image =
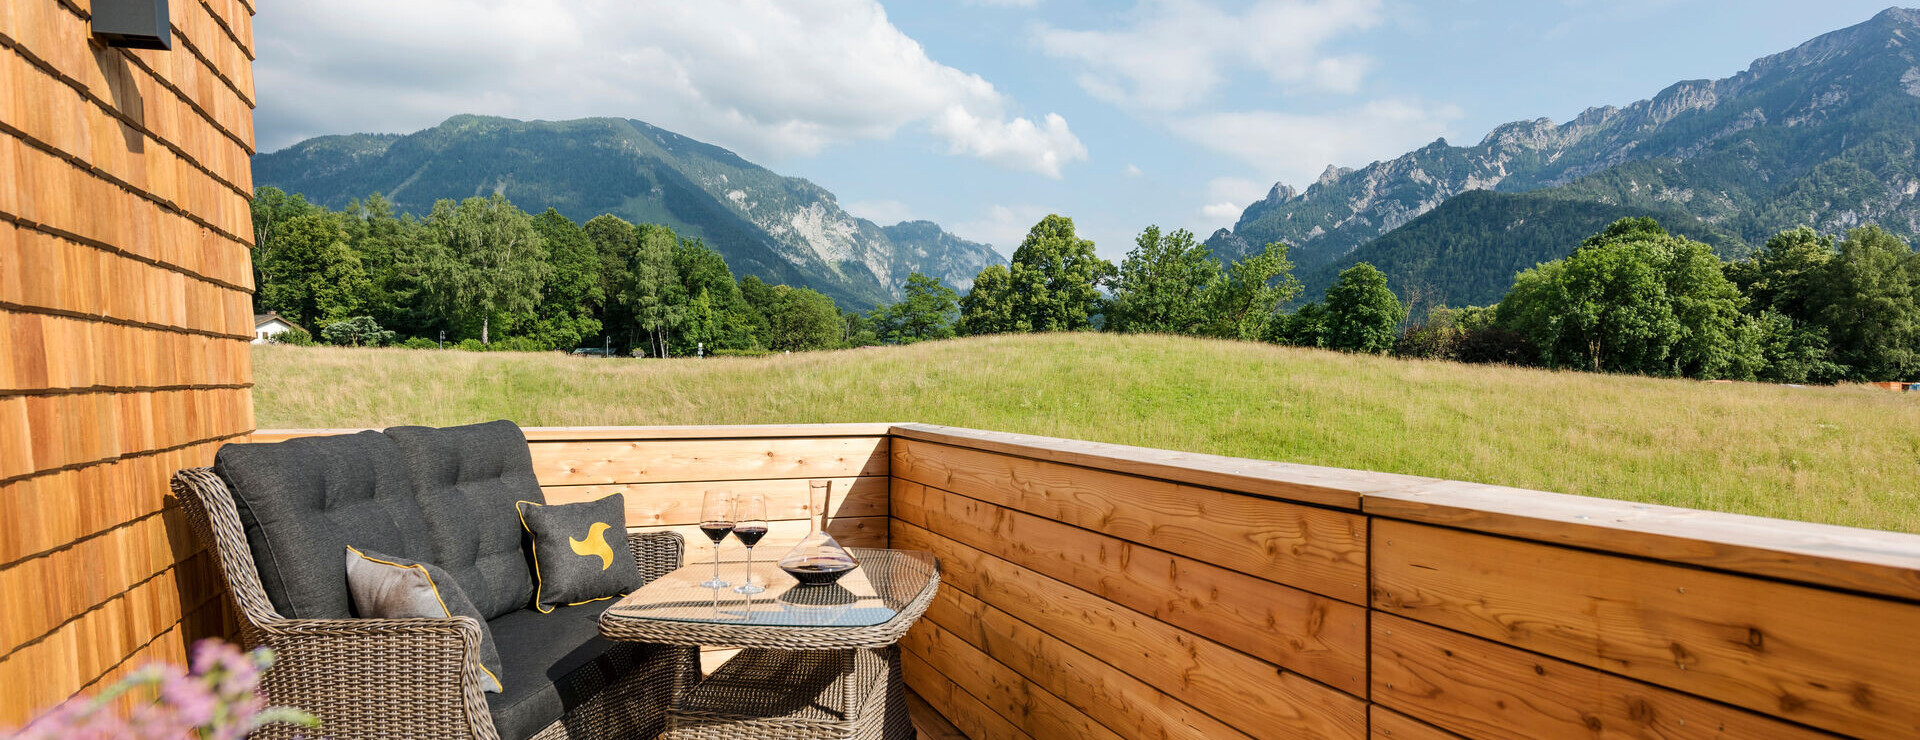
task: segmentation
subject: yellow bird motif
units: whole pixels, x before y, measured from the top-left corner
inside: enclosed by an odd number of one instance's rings
[[[582,557],[597,556],[603,560],[602,570],[608,569],[614,561],[614,555],[604,536],[604,531],[610,528],[609,524],[602,522],[594,522],[584,540],[580,539],[569,538],[569,543],[573,551]]]

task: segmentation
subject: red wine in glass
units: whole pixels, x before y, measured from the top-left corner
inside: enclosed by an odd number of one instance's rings
[[[720,543],[733,528],[736,521],[734,514],[735,496],[727,489],[715,489],[705,491],[703,497],[700,529],[714,543],[713,578],[700,584],[704,587],[717,590],[732,585],[720,577],[719,562],[719,553]]]
[[[767,533],[767,526],[758,526],[745,525],[731,528],[732,532],[742,544],[749,548],[754,547]],[[719,537],[724,537],[726,532],[722,532]]]
[[[768,531],[768,523],[764,495],[748,493],[735,499],[733,532],[747,548],[747,575],[744,583],[732,589],[737,593],[750,595],[764,592],[765,588],[752,582],[754,547]]]
[[[732,522],[701,522],[699,529],[716,545],[722,541],[734,528]]]

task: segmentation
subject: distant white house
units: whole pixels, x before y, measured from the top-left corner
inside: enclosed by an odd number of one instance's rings
[[[268,342],[271,337],[301,328],[280,316],[275,312],[254,315],[255,324],[253,344],[263,344]]]

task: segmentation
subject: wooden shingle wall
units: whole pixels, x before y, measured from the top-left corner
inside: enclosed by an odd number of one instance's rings
[[[90,41],[88,0],[8,0],[0,5],[0,595],[0,726],[16,725],[37,711],[154,659],[182,660],[192,639],[229,633],[213,569],[168,502],[167,477],[178,468],[207,464],[220,443],[251,431],[249,211],[252,142],[251,7],[236,0],[173,0],[171,52],[109,49]]]

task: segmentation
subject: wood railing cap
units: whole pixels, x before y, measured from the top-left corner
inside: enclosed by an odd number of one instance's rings
[[[1439,479],[1178,451],[916,423],[894,425],[893,436],[1162,479],[1182,483],[1358,511],[1365,495],[1435,482]]]
[[[529,441],[608,441],[664,439],[734,439],[779,438],[856,437],[888,436],[895,423],[820,423],[814,424],[756,425],[612,426],[544,427],[523,427],[522,431]],[[277,442],[300,437],[341,435],[380,429],[371,427],[325,429],[262,429],[254,431],[249,442]]]

